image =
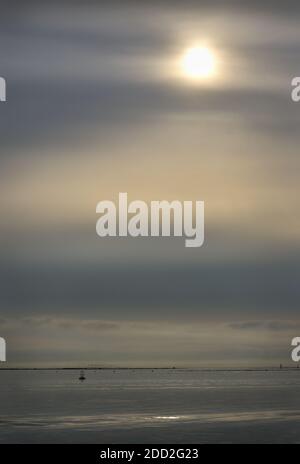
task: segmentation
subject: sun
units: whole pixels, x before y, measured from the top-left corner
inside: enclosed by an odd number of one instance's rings
[[[207,47],[196,46],[190,48],[185,51],[181,60],[181,66],[183,74],[187,77],[192,79],[196,79],[207,78],[213,75],[215,71],[215,58],[213,52]]]

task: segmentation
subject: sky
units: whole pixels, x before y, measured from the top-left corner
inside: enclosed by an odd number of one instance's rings
[[[7,80],[7,103],[0,103],[0,335],[7,339],[9,365],[64,366],[68,365],[217,367],[274,365],[290,362],[290,340],[300,332],[299,303],[299,177],[300,105],[291,101],[291,79],[300,74],[299,2],[260,2],[251,0],[243,2],[177,2],[42,2],[29,2],[16,8],[13,1],[1,8],[0,33],[0,75]],[[205,200],[205,242],[202,248],[185,248],[182,238],[99,238],[96,234],[96,204],[101,200],[117,200],[119,192],[128,192],[129,200]],[[185,51],[196,44],[202,44],[210,50],[215,60],[215,73],[196,81],[183,72],[181,65]]]

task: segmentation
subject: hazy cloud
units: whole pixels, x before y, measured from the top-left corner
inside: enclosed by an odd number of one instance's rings
[[[237,322],[230,324],[230,327],[237,330],[254,330],[258,329],[278,332],[287,331],[294,331],[300,328],[300,322],[296,320],[254,320],[252,321]]]

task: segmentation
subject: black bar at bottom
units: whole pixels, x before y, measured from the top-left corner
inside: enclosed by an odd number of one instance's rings
[[[94,444],[90,445],[72,444],[51,445],[51,444],[39,445],[28,444],[24,445],[20,444],[12,445],[1,445],[1,462],[5,462],[4,457],[6,454],[10,460],[14,460],[19,463],[23,462],[42,463],[46,458],[47,462],[56,464],[69,463],[82,463],[87,464],[115,462],[117,463],[158,462],[187,462],[192,463],[209,462],[213,459],[230,459],[231,461],[236,459],[240,463],[244,458],[241,446],[247,446],[247,458],[257,459],[260,455],[261,451],[256,450],[258,446],[266,446],[264,445],[235,445],[237,448],[230,444],[212,445],[194,445],[190,444],[186,445],[171,445],[167,444],[163,445],[126,445],[98,445]],[[286,447],[276,445],[276,459],[284,458],[286,461]]]

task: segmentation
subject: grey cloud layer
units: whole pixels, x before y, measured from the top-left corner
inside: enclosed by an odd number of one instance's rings
[[[207,114],[217,113],[239,118],[239,122],[261,133],[268,133],[273,136],[292,137],[298,142],[299,136],[300,115],[297,105],[291,103],[289,94],[290,88],[287,80],[287,87],[280,92],[251,90],[216,90],[189,92],[169,86],[148,84],[100,84],[90,82],[86,85],[79,86],[74,83],[62,82],[48,85],[37,82],[22,84],[21,89],[14,82],[10,82],[11,104],[7,109],[0,127],[0,135],[3,148],[7,150],[1,156],[11,156],[11,147],[23,148],[41,144],[46,139],[51,144],[69,137],[77,138],[76,129],[90,125],[97,126],[98,133],[109,131],[125,130],[131,124],[135,124],[137,129],[139,124],[173,114],[197,114],[205,119]],[[222,130],[222,124],[216,124],[216,130]]]
[[[289,314],[297,314],[300,291],[296,277],[300,267],[295,256],[294,259],[261,261],[254,264],[229,263],[177,268],[171,268],[164,266],[151,268],[123,266],[118,268],[104,268],[99,265],[79,268],[51,267],[10,268],[9,265],[1,268],[1,280],[3,287],[1,301],[4,312],[11,313],[4,308],[12,308],[20,314],[34,314],[39,311],[59,315],[62,307],[64,314],[77,314],[83,311],[88,317],[117,318],[134,318],[141,319],[149,317],[148,308],[151,312],[153,319],[170,317],[179,318],[201,317],[208,318],[217,315],[222,318],[226,312],[237,315],[241,313],[245,319],[248,314]]]
[[[295,333],[295,331],[300,330],[300,322],[296,320],[255,320],[249,321],[237,322],[230,324],[230,327],[236,330],[244,330],[248,331],[255,330],[265,330],[273,332],[278,332],[287,331]]]

